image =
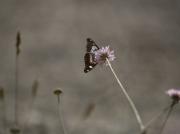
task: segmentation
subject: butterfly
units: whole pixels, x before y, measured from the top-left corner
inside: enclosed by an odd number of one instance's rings
[[[84,72],[86,73],[92,70],[97,64],[95,61],[95,56],[94,52],[100,49],[99,48],[99,47],[91,38],[87,38],[87,41],[86,52],[84,56],[84,61],[85,65]]]

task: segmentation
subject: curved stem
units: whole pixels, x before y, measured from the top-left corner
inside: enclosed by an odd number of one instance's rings
[[[14,120],[16,127],[18,124],[18,96],[19,88],[18,90],[19,86],[18,88],[19,80],[19,68],[18,64],[19,66],[18,59],[19,58],[17,54],[16,53],[16,57],[15,61],[16,59],[15,64],[15,116],[14,114],[15,118],[14,116],[15,120]]]
[[[114,76],[122,90],[128,101],[136,117],[138,123],[140,127],[141,131],[144,130],[144,126],[142,120],[136,107],[132,100],[128,94],[126,90],[123,86],[121,82],[117,76],[113,68],[112,68],[111,64],[107,58],[106,60]]]
[[[163,131],[168,120],[174,107],[178,102],[175,100],[173,100],[171,105],[170,106],[170,107],[167,114],[162,126],[162,127],[159,134],[163,133]]]
[[[153,118],[147,123],[146,124],[144,130],[147,130],[152,123],[156,120],[158,120],[159,117],[166,112],[167,112],[167,114],[165,118],[159,133],[160,134],[162,133],[168,119],[173,109],[175,104],[177,104],[176,100],[175,102],[174,100],[172,103],[165,108]]]
[[[162,133],[164,129],[168,119],[173,109],[173,107],[171,107],[168,112],[164,122],[161,129],[159,134],[161,134]]]
[[[58,103],[58,111],[60,123],[62,124],[63,134],[68,134],[64,123],[64,119],[62,114],[62,110],[60,109],[62,106],[60,103],[60,95],[57,95]]]
[[[145,129],[146,129],[156,120],[165,112],[168,110],[169,110],[170,106],[169,105],[165,108],[159,113],[148,122],[145,124]]]

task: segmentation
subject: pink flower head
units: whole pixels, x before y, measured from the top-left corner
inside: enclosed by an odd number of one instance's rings
[[[95,53],[95,60],[97,64],[106,64],[107,66],[107,62],[106,59],[110,60],[108,61],[113,61],[115,58],[114,51],[112,50],[110,50],[109,46],[104,46],[106,47],[103,47],[99,49],[96,51],[95,51],[94,55]]]
[[[180,90],[176,89],[168,89],[170,90],[166,91],[166,94],[171,97],[174,101],[179,102],[180,98]]]

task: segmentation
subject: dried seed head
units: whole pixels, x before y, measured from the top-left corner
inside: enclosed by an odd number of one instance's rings
[[[20,53],[20,49],[21,39],[21,35],[19,31],[18,30],[16,37],[16,55],[18,56]]]
[[[58,89],[54,90],[54,94],[57,95],[59,95],[63,93],[60,88],[56,88]]]
[[[20,129],[17,127],[12,128],[10,130],[11,134],[20,134]]]

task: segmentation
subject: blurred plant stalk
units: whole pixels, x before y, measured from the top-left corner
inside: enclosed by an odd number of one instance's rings
[[[15,93],[14,91],[15,95],[15,112],[14,119],[15,117],[14,121],[14,125],[17,126],[18,126],[18,100],[19,86],[19,59],[20,51],[21,39],[21,35],[19,31],[18,30],[16,37],[16,46],[15,44],[16,50],[15,65]]]
[[[148,129],[149,129],[151,125],[158,126],[159,124],[154,123],[157,121],[159,121],[161,125],[160,125],[159,129],[154,130],[155,132],[155,134],[158,133],[158,134],[162,134],[164,129],[171,114],[176,104],[178,104],[178,101],[174,100],[173,99],[170,105],[169,105],[165,108],[158,114],[148,122],[145,126],[144,131],[143,130],[141,134],[148,134]],[[163,118],[159,118],[163,115],[164,115]]]
[[[60,98],[62,97],[60,97],[63,92],[62,92],[60,88],[56,88],[58,89],[54,90],[54,93],[57,97],[58,107],[57,105],[58,110],[59,118],[60,123],[62,124],[63,134],[68,134],[67,131],[67,129],[66,129],[64,120],[62,112],[63,112],[62,109],[61,101]]]
[[[31,101],[28,108],[29,109],[28,112],[29,110],[28,114],[31,114],[34,109],[37,95],[39,87],[39,80],[37,79],[35,79],[32,85],[31,92]],[[25,129],[28,124],[30,120],[31,115],[30,117],[29,115],[23,124],[22,129],[22,133],[24,133]]]
[[[2,87],[0,87],[0,102],[1,116],[2,126],[2,130],[0,132],[3,132],[1,133],[6,134],[6,111],[5,98],[4,88]]]

